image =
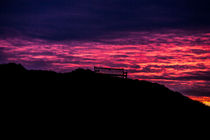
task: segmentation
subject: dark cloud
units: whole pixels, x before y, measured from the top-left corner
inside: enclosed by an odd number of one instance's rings
[[[112,57],[117,58],[125,58],[130,56],[127,55],[112,55]]]
[[[194,59],[196,59],[205,60],[210,59],[210,57],[208,56],[202,56],[198,57],[194,57]]]
[[[0,3],[0,21],[1,19],[0,28],[1,29],[0,36],[12,36],[19,35],[50,40],[95,40],[103,38],[115,37],[121,35],[127,35],[125,34],[113,34],[119,32],[147,30],[165,28],[209,28],[210,22],[209,16],[210,14],[210,10],[208,6],[210,2],[206,0],[200,0],[199,2],[195,0],[117,0],[108,1],[106,0],[47,0],[37,0],[33,1],[25,0],[2,0]]]
[[[15,61],[12,61],[8,59],[12,57],[17,57],[16,54],[9,54],[4,51],[7,51],[8,49],[1,47],[0,48],[0,64],[13,63],[14,62],[15,64]]]
[[[173,65],[163,66],[163,68],[172,68],[176,70],[180,70],[191,69],[206,69],[205,65],[203,64],[198,64],[196,65]]]
[[[160,66],[155,66],[157,65],[154,66],[150,65],[148,66],[143,67],[145,68],[141,68],[143,69],[138,72],[154,73],[157,73],[163,71],[162,67],[161,69]],[[155,69],[154,70],[154,68],[155,68]]]
[[[191,52],[196,54],[200,55],[208,53],[210,53],[210,50],[206,50],[196,49],[191,49]]]
[[[147,73],[158,73],[170,68],[176,70],[181,70],[192,69],[190,70],[195,69],[193,70],[207,69],[207,68],[204,64],[200,63],[201,64],[193,65],[148,65],[144,67],[141,69],[129,70],[130,73],[138,73],[142,72]],[[180,79],[186,79],[191,78],[193,79],[192,75],[188,76],[190,77],[186,76],[187,77],[170,77],[174,80],[176,80],[176,78],[179,80]],[[153,79],[167,79],[167,77],[158,76],[156,77],[150,77]],[[185,73],[187,74],[192,74],[190,73]],[[198,74],[200,73],[202,72],[198,72]],[[201,76],[200,74],[198,77]],[[148,78],[147,76],[146,80]]]
[[[175,76],[177,77],[170,76],[170,77],[162,75],[163,76],[155,76],[157,75],[149,76],[145,76],[143,75],[139,76],[139,78],[144,79],[159,79],[172,80],[185,81],[200,80],[206,81],[210,81],[210,71],[194,71],[196,72],[183,73],[187,76]],[[142,72],[144,72],[143,70]]]
[[[21,61],[21,64],[27,68],[28,69],[39,70],[43,69],[41,70],[49,70],[49,69],[52,65],[50,61],[39,60],[36,60],[32,61],[28,62],[30,61]]]
[[[156,59],[161,59],[165,60],[172,59],[177,59],[173,56],[156,56],[155,55]]]
[[[178,80],[199,80],[210,81],[210,71],[198,71],[194,72],[192,74],[192,72],[187,74],[189,74],[189,76],[187,76],[179,77]]]
[[[7,60],[7,55],[3,52],[4,50],[5,49],[0,47],[0,64],[5,63]]]
[[[208,96],[206,97],[210,96],[210,87],[208,90],[204,90],[204,88],[198,88],[196,87],[194,88],[182,90],[182,93],[186,93],[184,94],[186,95],[193,96],[191,95],[196,96]]]

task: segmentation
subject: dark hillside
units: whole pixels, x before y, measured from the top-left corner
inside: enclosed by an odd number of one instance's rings
[[[199,118],[203,121],[209,118],[210,108],[199,102],[190,99],[177,92],[172,91],[162,85],[145,81],[134,80],[130,79],[124,79],[108,76],[110,75],[97,74],[89,70],[78,69],[69,73],[58,73],[50,71],[41,71],[27,70],[20,65],[12,64],[8,64],[4,65],[0,65],[1,89],[1,95],[4,101],[4,108],[11,120],[15,116],[24,115],[29,116],[24,119],[33,118],[45,118],[47,122],[52,119],[63,121],[66,123],[71,120],[74,122],[86,123],[95,122],[102,123],[103,125],[113,123],[118,123],[118,125],[136,124],[141,123],[142,126],[145,122],[150,123],[160,123],[160,125],[165,122],[175,125],[177,120],[181,120],[185,123],[190,119],[202,121]]]
[[[179,111],[177,110],[194,112],[204,110],[209,108],[201,103],[190,99],[177,92],[174,92],[162,85],[145,81],[134,80],[130,79],[124,79],[102,74],[96,74],[90,70],[78,69],[70,73],[58,73],[50,71],[43,71],[27,70],[20,65],[15,64],[11,63],[11,64],[0,65],[0,70],[1,80],[3,88],[9,89],[3,92],[6,92],[12,91],[13,94],[20,95],[34,96],[33,95],[44,97],[51,96],[58,96],[61,100],[64,95],[63,100],[70,100],[74,97],[84,99],[86,103],[90,101],[93,102],[100,102],[102,101],[106,104],[111,101],[114,101],[111,103],[121,104],[134,103],[137,105],[148,105],[154,108],[160,108],[166,112],[168,107],[172,107],[174,111]]]

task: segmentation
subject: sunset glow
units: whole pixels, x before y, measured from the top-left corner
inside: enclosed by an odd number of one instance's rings
[[[103,40],[96,42],[79,42],[51,43],[40,40],[35,40],[29,41],[18,38],[13,38],[0,41],[1,45],[1,53],[4,54],[5,62],[14,62],[23,64],[27,69],[42,69],[51,70],[59,72],[69,72],[79,67],[84,68],[93,69],[94,66],[99,66],[117,68],[125,68],[128,72],[130,78],[142,80],[146,80],[163,84],[172,89],[183,93],[187,95],[199,95],[206,96],[210,91],[209,81],[210,59],[210,33],[198,33],[177,31],[172,30],[163,33],[151,32],[129,33],[129,36],[125,38],[118,38],[111,40]],[[206,103],[207,101],[201,100]]]
[[[78,68],[93,69],[94,66],[117,68],[125,68],[128,72],[128,78],[151,81],[162,84],[174,91],[178,91],[185,95],[208,104],[210,95],[210,7],[209,9],[210,1],[193,1],[183,0],[114,0],[110,1],[106,0],[39,0],[11,0],[5,0],[0,3],[0,64],[11,63],[19,63],[28,69],[43,70],[52,70],[58,72],[70,72]]]
[[[196,97],[198,96],[187,96],[190,98],[194,100],[199,101],[203,103],[208,106],[210,106],[210,97],[202,96],[198,97],[200,96]]]

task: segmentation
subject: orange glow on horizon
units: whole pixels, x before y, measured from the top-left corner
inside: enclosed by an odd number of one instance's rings
[[[208,106],[210,106],[210,97],[204,96],[188,96],[190,99],[199,101]]]

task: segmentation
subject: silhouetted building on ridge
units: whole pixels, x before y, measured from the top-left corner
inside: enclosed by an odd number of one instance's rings
[[[123,69],[110,68],[98,67],[94,67],[94,72],[104,74],[112,75],[113,76],[120,77],[126,79],[127,77],[127,71]]]

